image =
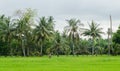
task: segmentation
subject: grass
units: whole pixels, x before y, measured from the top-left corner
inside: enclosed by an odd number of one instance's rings
[[[73,56],[75,57],[71,56],[63,56],[57,57],[55,56],[50,59],[46,56],[42,57],[0,57],[0,71],[120,71],[120,56],[78,56],[80,57]]]

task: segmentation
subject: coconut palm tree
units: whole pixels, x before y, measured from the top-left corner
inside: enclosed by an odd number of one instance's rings
[[[25,52],[25,44],[26,42],[25,41],[27,39],[27,34],[30,34],[32,29],[31,27],[31,24],[33,24],[33,21],[32,20],[33,20],[33,18],[35,15],[34,15],[34,11],[30,9],[26,9],[25,11],[21,11],[21,10],[17,11],[18,15],[20,15],[18,19],[16,19],[16,23],[17,23],[17,30],[16,30],[16,35],[18,37],[18,42],[20,42],[21,45],[20,45],[22,49],[23,55],[26,56],[26,52]],[[31,22],[32,22],[32,23]],[[29,40],[28,41],[29,41]]]
[[[79,21],[81,20],[71,19],[66,21],[68,22],[68,26],[65,27],[65,32],[68,37],[69,35],[69,38],[72,44],[72,53],[74,56],[75,52],[74,54],[75,44],[75,40],[78,40],[80,38],[81,30],[84,28],[80,27],[84,25]]]
[[[92,20],[91,24],[87,24],[89,25],[89,29],[85,29],[84,34],[83,32],[84,36],[88,36],[92,37],[94,45],[92,48],[92,56],[94,53],[94,49],[96,41],[97,36],[99,39],[101,36],[102,33],[103,35],[102,28],[99,28],[100,24],[98,24],[93,21]]]
[[[108,55],[110,55],[110,48],[111,50],[110,45],[110,37],[111,31],[109,27],[107,32],[108,36]]]
[[[51,34],[55,33],[54,32],[53,26],[54,24],[53,18],[51,17],[47,18],[43,17],[39,19],[38,24],[38,26],[37,24],[35,30],[34,28],[35,40],[38,44],[39,47],[39,44],[41,48],[40,49],[40,54],[42,57],[43,53],[43,46],[46,39],[50,40],[49,39],[51,38]]]
[[[0,36],[2,40],[3,38],[3,41],[7,42],[8,45],[7,48],[8,46],[11,51],[10,41],[12,40],[13,32],[14,32],[16,28],[16,24],[15,23],[11,23],[11,21],[10,17],[6,17],[3,15],[1,16],[0,17]],[[12,54],[12,51],[9,53]]]

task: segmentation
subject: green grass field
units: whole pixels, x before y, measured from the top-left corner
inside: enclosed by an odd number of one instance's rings
[[[57,57],[55,56],[50,59],[46,56],[42,57],[0,57],[0,71],[120,71],[120,56],[78,56],[80,57],[73,56],[75,57],[71,56],[63,56]]]

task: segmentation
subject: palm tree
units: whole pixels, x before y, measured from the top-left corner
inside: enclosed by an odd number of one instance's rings
[[[55,50],[55,52],[59,58],[59,53],[61,49],[61,37],[59,32],[57,30],[55,33],[54,43],[53,50]]]
[[[51,38],[51,34],[55,33],[54,32],[53,26],[54,24],[53,18],[51,17],[47,18],[43,17],[39,19],[38,24],[38,26],[37,24],[35,30],[34,28],[35,40],[38,44],[38,46],[39,44],[41,48],[39,49],[41,49],[40,52],[41,57],[43,54],[43,46],[46,39],[50,40],[49,39]]]
[[[34,11],[30,9],[26,9],[25,12],[24,10],[22,14],[21,12],[23,11],[19,10],[20,12],[17,11],[18,15],[20,14],[19,18],[15,20],[17,21],[16,24],[17,22],[17,27],[16,34],[18,37],[18,41],[19,41],[21,45],[20,45],[22,48],[23,55],[26,56],[25,47],[25,45],[26,41],[25,41],[27,38],[27,34],[31,33],[32,27],[31,29],[31,24],[33,24],[34,24],[32,20],[34,16]],[[27,41],[29,41],[28,39]],[[32,22],[33,23],[31,23],[31,22]]]
[[[81,20],[71,19],[66,21],[68,22],[68,26],[65,27],[65,32],[68,37],[69,35],[69,38],[72,44],[72,53],[74,56],[75,52],[74,54],[75,44],[75,40],[80,38],[80,35],[82,29],[84,29],[80,27],[84,25],[79,21]]]
[[[15,23],[11,23],[11,21],[10,17],[6,17],[3,15],[1,16],[0,17],[0,35],[2,36],[0,36],[3,40],[3,41],[7,42],[8,46],[10,49],[11,51],[12,49],[10,45],[10,41],[12,40],[13,32],[14,32],[16,28],[16,24]],[[10,53],[12,56],[12,51]]]
[[[92,20],[91,24],[87,24],[89,25],[89,29],[85,29],[84,34],[83,32],[84,36],[88,36],[92,37],[94,45],[92,48],[92,56],[94,53],[94,49],[96,41],[95,39],[98,37],[99,38],[102,36],[100,35],[104,33],[100,30],[102,30],[102,28],[99,28],[100,24],[98,24],[93,21]]]
[[[111,50],[110,45],[110,36],[111,32],[109,27],[107,32],[108,36],[108,55],[110,55],[110,48]]]

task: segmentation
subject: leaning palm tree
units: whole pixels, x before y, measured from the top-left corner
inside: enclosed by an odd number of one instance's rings
[[[68,22],[68,26],[65,27],[65,32],[68,37],[69,35],[69,38],[72,44],[72,53],[74,56],[75,52],[74,54],[75,44],[75,40],[79,39],[81,32],[81,30],[84,28],[80,27],[84,25],[79,21],[81,20],[71,19],[66,21]]]
[[[52,17],[47,18],[43,17],[39,19],[38,24],[38,26],[37,24],[34,30],[35,38],[36,43],[37,41],[38,47],[40,44],[40,54],[42,57],[43,53],[43,46],[46,39],[50,39],[52,34],[54,33],[54,29],[53,28],[54,22]]]
[[[0,36],[2,40],[3,38],[3,41],[7,42],[8,46],[8,47],[10,50],[10,54],[12,54],[10,43],[11,39],[12,41],[13,32],[14,32],[16,28],[16,24],[12,23],[11,24],[11,20],[10,17],[6,17],[3,15],[1,16],[0,17]]]
[[[83,32],[84,36],[88,36],[92,37],[93,41],[93,43],[97,43],[96,42],[96,40],[94,40],[98,37],[99,38],[102,36],[100,35],[104,33],[100,30],[102,30],[102,28],[99,28],[100,24],[98,24],[93,21],[92,20],[91,24],[87,24],[89,25],[89,29],[85,29],[84,34]],[[92,48],[92,56],[94,53],[94,48],[95,44],[94,45]]]

